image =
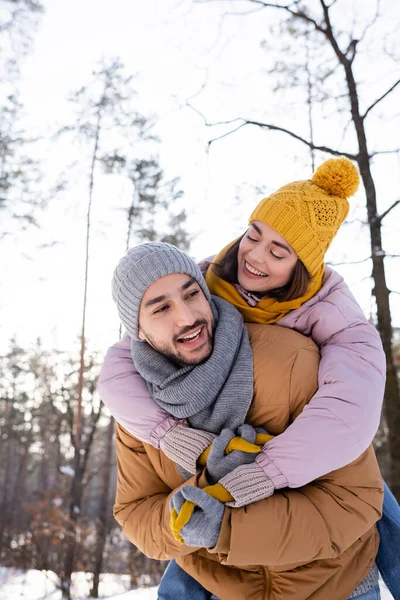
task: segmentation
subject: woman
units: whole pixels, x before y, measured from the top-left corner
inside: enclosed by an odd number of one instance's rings
[[[247,474],[251,476],[252,486],[246,491],[238,481],[238,473],[227,474],[221,481],[239,506],[264,498],[275,489],[301,486],[356,459],[370,444],[378,426],[384,388],[385,370],[384,356],[377,332],[366,320],[343,280],[333,271],[324,267],[324,255],[349,209],[347,200],[358,188],[358,175],[354,166],[345,158],[328,160],[317,170],[311,181],[293,182],[260,202],[251,216],[249,229],[243,236],[221,252],[207,271],[206,280],[211,292],[224,298],[236,306],[248,322],[272,323],[291,328],[311,337],[320,346],[321,356],[319,389],[308,407],[284,433],[265,445],[254,463],[238,467],[241,483]],[[125,381],[124,391],[120,390],[121,379],[110,379],[109,372],[130,371],[125,359],[119,360],[120,352],[110,352],[104,366],[100,383],[100,394],[118,421],[138,438],[150,442],[191,472],[195,472],[198,456],[212,440],[163,413],[150,402],[135,404],[135,416],[131,415],[132,398],[128,402],[129,376]],[[383,550],[395,540],[392,529],[391,539],[386,535],[382,538],[379,567],[390,588],[395,591],[396,583],[390,573],[398,553]],[[140,421],[140,410],[148,416],[151,411],[154,417],[151,427],[144,428]],[[185,447],[185,456],[177,456],[177,447]],[[395,533],[400,540],[400,524]],[[327,440],[334,440],[334,444],[327,444]]]

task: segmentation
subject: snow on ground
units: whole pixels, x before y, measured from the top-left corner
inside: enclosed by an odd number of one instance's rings
[[[0,600],[61,600],[61,590],[57,589],[58,578],[53,572],[32,570],[24,572],[23,570],[0,567]],[[101,578],[99,593],[102,597],[114,600],[157,600],[157,587],[145,588],[129,591],[129,576],[105,574]],[[79,573],[74,573],[72,591],[74,600],[87,600],[90,588],[91,574]]]
[[[25,572],[17,569],[4,568],[0,566],[0,600],[61,600],[61,592],[57,587],[57,578],[54,572],[30,570]],[[101,579],[100,592],[102,597],[114,600],[157,600],[157,587],[152,587],[128,591],[129,577],[110,574],[104,574]],[[74,573],[73,578],[73,594],[74,600],[87,600],[91,575],[83,573]],[[381,582],[381,600],[389,600],[393,598]]]

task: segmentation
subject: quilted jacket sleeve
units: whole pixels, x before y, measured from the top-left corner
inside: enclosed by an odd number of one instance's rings
[[[340,280],[321,301],[293,312],[283,324],[311,337],[320,349],[321,358],[318,375],[318,390],[303,411],[284,433],[267,444],[257,459],[258,463],[273,481],[277,489],[285,487],[301,487],[327,473],[340,468],[357,459],[371,443],[379,425],[386,377],[386,363],[381,341],[378,332],[365,318],[358,304],[344,282]]]
[[[116,497],[114,507],[114,516],[123,529],[124,535],[148,557],[161,560],[167,560],[193,552],[196,548],[185,546],[176,541],[171,532],[169,525],[170,514],[169,501],[174,492],[162,479],[141,442],[130,435],[117,423],[116,432],[116,449],[118,472]],[[196,477],[193,477],[184,483],[196,486],[198,481]],[[167,461],[167,457],[161,456],[159,461]]]
[[[153,399],[148,391],[146,383],[136,369],[132,361],[130,349],[130,338],[126,334],[121,340],[108,349],[99,377],[98,388],[100,396],[114,418],[129,432],[143,442],[151,444],[158,449],[159,443],[163,436],[179,422],[185,423],[176,419],[161,408]]]
[[[278,491],[271,497],[242,508],[225,509],[224,528],[214,552],[225,554],[225,562],[232,565],[263,564],[278,567],[297,564],[304,564],[316,560],[334,558],[342,554],[364,534],[369,531],[381,516],[383,497],[382,481],[372,446],[350,465],[297,490],[291,489]]]

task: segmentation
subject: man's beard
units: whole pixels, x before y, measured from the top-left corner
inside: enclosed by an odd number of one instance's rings
[[[210,323],[205,320],[198,320],[192,325],[183,329],[174,339],[172,345],[166,345],[158,344],[149,334],[144,331],[143,332],[148,343],[158,352],[164,356],[178,367],[183,365],[192,366],[196,366],[201,364],[207,360],[212,352],[212,323]],[[207,337],[207,342],[209,346],[209,350],[206,355],[205,355],[200,358],[194,358],[191,360],[181,354],[176,344],[179,344],[178,339],[194,329],[203,326]]]

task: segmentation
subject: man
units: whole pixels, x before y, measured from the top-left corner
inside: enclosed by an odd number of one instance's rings
[[[236,310],[223,300],[210,296],[198,267],[176,248],[163,244],[145,244],[131,250],[121,261],[114,274],[113,293],[122,321],[132,339],[132,354],[135,365],[158,404],[174,415],[187,419],[192,427],[217,433],[206,466],[185,482],[181,470],[161,451],[136,439],[117,424],[118,485],[114,514],[128,538],[148,556],[160,559],[173,559],[208,590],[219,598],[232,600],[250,598],[295,599],[318,598],[346,599],[357,587],[356,594],[361,598],[360,581],[367,585],[377,548],[377,535],[373,525],[380,516],[382,485],[378,467],[371,448],[353,463],[298,490],[285,490],[245,508],[231,508],[207,494],[209,479],[218,480],[218,467],[212,462],[213,448],[224,437],[227,427],[235,431],[242,422],[280,434],[300,412],[313,395],[317,386],[318,352],[312,341],[292,331],[278,327],[252,324],[247,327],[253,351],[254,368],[249,370],[249,349],[246,329]],[[171,532],[171,505],[179,518],[186,498],[198,506],[187,523]],[[254,372],[254,399],[252,382]]]

